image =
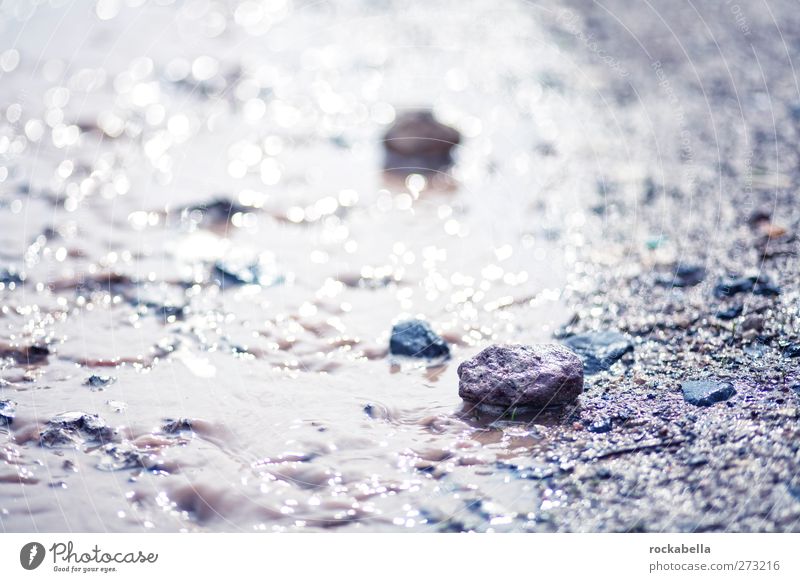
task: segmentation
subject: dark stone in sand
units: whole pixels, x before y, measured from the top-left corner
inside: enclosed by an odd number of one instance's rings
[[[24,280],[23,276],[17,272],[15,268],[0,268],[0,284],[9,285],[13,284],[15,285],[22,284]]]
[[[392,330],[389,349],[390,354],[421,358],[447,358],[451,354],[448,345],[439,335],[435,333],[427,322],[420,320],[407,320],[394,325]]]
[[[731,277],[721,279],[715,287],[713,292],[715,297],[719,298],[730,297],[740,293],[751,293],[755,295],[768,296],[778,296],[781,292],[780,288],[772,282],[768,276],[762,274],[744,277]]]
[[[716,315],[719,319],[726,320],[731,320],[736,318],[740,316],[743,312],[743,305],[735,305],[726,309],[718,311]]]
[[[272,266],[258,261],[248,262],[233,258],[218,260],[213,267],[212,278],[221,288],[244,285],[253,285],[270,286],[282,283],[285,279]]]
[[[611,418],[603,417],[596,420],[590,424],[587,428],[588,432],[599,433],[605,433],[611,431],[613,426]]]
[[[12,423],[16,413],[16,405],[17,403],[8,399],[0,399],[0,426],[10,425]]]
[[[103,442],[111,441],[115,432],[97,415],[74,411],[59,414],[50,419],[50,420],[40,434],[40,445],[47,447],[51,447],[78,442],[80,435],[85,435],[88,439]]]
[[[13,346],[0,344],[0,358],[10,358],[20,365],[36,365],[45,363],[51,351],[45,346],[34,345],[28,346]]]
[[[796,358],[800,357],[800,342],[796,343],[790,344],[783,350],[783,355],[788,358]]]
[[[704,280],[706,273],[706,269],[701,265],[685,264],[681,263],[676,266],[670,276],[660,277],[657,281],[660,285],[668,287],[685,287],[696,286]]]
[[[182,217],[192,220],[204,226],[219,226],[227,224],[235,214],[248,212],[250,209],[222,196],[208,202],[188,207],[182,212]]]
[[[164,425],[162,425],[162,431],[168,434],[177,434],[181,432],[193,430],[193,423],[191,419],[187,418],[181,418],[177,419],[166,419]]]
[[[453,164],[452,149],[460,143],[460,135],[458,131],[437,121],[429,110],[418,110],[401,113],[393,125],[384,136],[384,144],[386,152],[384,167],[388,171],[432,173],[445,169]]]
[[[116,378],[109,376],[102,376],[93,374],[86,380],[85,385],[97,390],[102,389],[116,382]]]
[[[730,382],[721,382],[713,380],[695,380],[683,382],[681,386],[685,401],[696,406],[708,407],[718,402],[727,400],[737,393]]]
[[[566,404],[576,399],[583,389],[583,368],[580,358],[568,348],[558,344],[536,344],[532,345],[493,345],[483,350],[473,358],[461,363],[458,368],[459,384],[459,396],[467,401],[490,407],[508,408],[513,407],[527,407],[539,409]]]
[[[591,375],[607,370],[627,353],[633,352],[634,347],[630,340],[624,335],[616,332],[607,331],[574,335],[566,338],[562,342],[579,355],[583,360],[585,374]]]

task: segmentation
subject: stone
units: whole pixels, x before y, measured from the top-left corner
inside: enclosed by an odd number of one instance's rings
[[[683,382],[681,387],[685,401],[696,406],[707,407],[719,402],[727,400],[737,393],[730,382],[721,382],[714,380],[693,380]]]
[[[783,353],[784,357],[791,358],[800,358],[800,342],[797,343],[789,344],[784,349]]]
[[[18,272],[15,268],[11,267],[9,268],[0,268],[0,284],[7,286],[18,285],[24,283],[24,276]]]
[[[564,339],[563,343],[581,357],[583,361],[585,374],[591,375],[607,370],[627,353],[633,352],[634,346],[626,336],[617,332],[608,331],[572,335]]]
[[[179,418],[175,419],[165,419],[164,423],[162,426],[162,432],[169,434],[178,434],[187,431],[193,431],[193,423],[192,419],[186,418]]]
[[[114,437],[114,431],[97,415],[76,411],[59,414],[51,418],[40,434],[40,445],[46,447],[52,447],[80,442],[81,437],[100,442],[108,442]]]
[[[486,408],[502,408],[523,407],[540,409],[564,405],[576,399],[583,389],[583,366],[579,357],[567,347],[557,344],[515,345],[493,345],[485,349],[474,357],[461,363],[458,368],[459,384],[459,396],[466,401],[476,403]]]
[[[687,287],[696,286],[704,280],[706,273],[706,269],[701,265],[688,264],[684,263],[679,263],[674,269],[670,276],[660,277],[657,281],[660,285],[668,287]]]
[[[85,381],[85,385],[88,386],[94,390],[101,390],[110,385],[116,382],[116,378],[109,376],[102,376],[93,374]]]
[[[599,433],[605,433],[611,431],[613,427],[613,424],[611,419],[607,417],[602,417],[593,421],[587,428],[588,432]]]
[[[414,110],[400,114],[395,122],[384,136],[384,145],[386,152],[384,167],[386,171],[405,173],[435,173],[445,169],[453,164],[452,149],[460,143],[460,135],[458,131],[437,121],[430,110]]]
[[[755,295],[766,296],[778,296],[781,292],[780,288],[772,282],[768,276],[761,274],[744,277],[728,277],[721,279],[714,288],[713,292],[714,296],[718,298],[731,297],[737,294],[744,293],[751,293]]]
[[[17,403],[8,399],[0,399],[0,426],[6,426],[11,424],[16,414],[16,407]]]
[[[731,320],[742,315],[744,309],[743,305],[739,304],[724,309],[720,309],[716,314],[719,319],[726,320]]]
[[[449,345],[438,335],[434,332],[428,323],[422,320],[413,319],[400,322],[392,327],[389,350],[391,354],[412,357],[434,359],[450,357]]]
[[[274,258],[270,253],[264,253],[257,257],[253,257],[243,251],[242,253],[233,253],[229,256],[219,260],[214,264],[212,272],[212,280],[223,289],[227,287],[233,287],[245,285],[257,285],[268,287],[285,283],[285,278],[279,271]]]

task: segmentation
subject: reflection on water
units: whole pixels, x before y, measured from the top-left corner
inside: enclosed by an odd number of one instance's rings
[[[16,402],[14,421],[0,428],[0,522],[3,530],[143,530],[518,529],[568,500],[568,492],[530,486],[568,468],[543,453],[542,443],[573,426],[569,411],[496,419],[462,408],[454,365],[431,366],[386,357],[390,329],[402,319],[423,318],[449,342],[456,363],[492,342],[546,342],[568,318],[568,297],[621,248],[609,243],[585,262],[586,239],[602,232],[604,217],[593,214],[583,193],[595,194],[596,168],[640,180],[640,166],[619,157],[613,106],[598,106],[594,85],[604,75],[571,56],[554,12],[525,2],[352,2],[192,2],[158,5],[103,0],[91,15],[82,7],[4,3],[1,53],[3,117],[0,122],[1,399]],[[382,136],[401,113],[423,107],[462,134],[452,171],[384,173]],[[93,375],[115,381],[86,384]]]

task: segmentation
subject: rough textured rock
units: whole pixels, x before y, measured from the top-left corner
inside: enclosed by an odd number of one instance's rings
[[[602,331],[575,335],[565,338],[562,342],[582,358],[584,365],[584,372],[589,375],[598,373],[608,369],[627,353],[632,352],[634,348],[632,343],[625,335],[610,331]]]
[[[431,328],[427,322],[420,320],[406,320],[395,325],[392,330],[390,341],[390,354],[422,358],[444,358],[449,357],[450,351],[446,342],[437,334]]]
[[[460,143],[460,135],[458,131],[437,121],[429,110],[418,110],[402,113],[384,136],[386,154],[384,166],[386,170],[398,172],[414,171],[419,172],[435,172],[449,167],[452,163],[452,149]]]
[[[80,442],[81,438],[103,442],[109,442],[114,436],[114,431],[97,415],[75,411],[62,413],[52,417],[40,434],[40,445],[47,447],[52,447]]]
[[[730,297],[742,293],[751,293],[755,295],[768,296],[778,296],[781,292],[779,287],[773,283],[769,277],[763,274],[744,277],[736,277],[724,278],[720,280],[714,289],[714,294],[716,298]]]
[[[10,425],[12,423],[16,413],[16,402],[6,399],[0,399],[0,426]]]
[[[713,380],[695,380],[683,382],[681,386],[685,401],[696,406],[706,407],[718,402],[725,401],[737,393],[730,382],[721,382]]]
[[[460,398],[486,406],[506,408],[518,406],[541,408],[563,405],[576,399],[583,389],[583,368],[580,358],[568,348],[558,344],[538,344],[534,345],[493,345],[483,350],[473,358],[460,364],[458,368]]]

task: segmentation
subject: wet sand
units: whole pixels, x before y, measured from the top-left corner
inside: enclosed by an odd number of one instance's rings
[[[0,399],[15,402],[13,422],[0,423],[0,531],[796,531],[800,518],[798,359],[785,356],[786,346],[798,340],[797,88],[787,47],[800,38],[800,22],[789,2],[748,9],[742,20],[727,7],[646,7],[504,3],[273,4],[261,13],[251,3],[101,8],[99,16],[77,8],[44,6],[27,16],[23,4],[0,6],[0,306]],[[490,344],[556,341],[571,333],[608,329],[629,334],[636,349],[608,371],[586,377],[585,393],[568,409],[498,419],[473,412],[458,398],[457,364]],[[384,174],[382,137],[398,113],[425,106],[463,134],[450,174]],[[408,317],[423,317],[451,344],[452,359],[440,367],[387,355],[390,327]],[[684,402],[679,382],[709,376],[733,382],[737,395],[706,409]],[[781,295],[714,297],[718,277],[752,271],[770,275]],[[707,272],[698,286],[659,285],[678,261],[701,264]],[[731,320],[718,316],[729,308],[742,308]]]

